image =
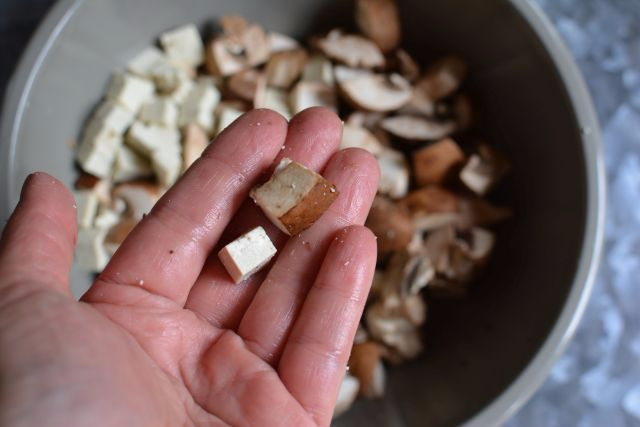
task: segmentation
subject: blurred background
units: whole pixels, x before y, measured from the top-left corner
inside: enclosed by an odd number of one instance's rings
[[[564,356],[557,362],[545,384],[519,413],[507,423],[508,427],[570,426],[597,427],[640,426],[640,210],[637,205],[640,200],[640,0],[535,0],[548,14],[576,59],[591,91],[602,129],[608,177],[608,217],[605,254],[602,261],[599,277],[588,308],[575,337]],[[16,63],[36,27],[54,1],[50,0],[0,0],[0,94],[4,95],[5,87]]]

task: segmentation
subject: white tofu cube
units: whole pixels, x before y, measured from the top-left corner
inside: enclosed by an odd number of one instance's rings
[[[284,158],[280,163],[270,180],[252,190],[250,196],[261,208],[265,214],[280,230],[289,235],[295,235],[308,228],[324,213],[338,196],[336,187],[319,174],[290,159]]]
[[[183,128],[183,170],[187,170],[201,155],[209,144],[209,138],[205,132],[197,125],[192,123]]]
[[[204,48],[202,39],[196,26],[192,24],[189,24],[164,33],[160,37],[160,43],[164,50],[168,58],[170,63],[181,68],[188,69],[195,68],[202,64],[204,59]]]
[[[121,217],[118,213],[113,210],[109,208],[101,208],[98,214],[95,218],[94,225],[96,229],[105,230],[109,229],[115,225],[120,221]]]
[[[118,73],[113,76],[107,92],[107,98],[119,104],[134,113],[138,112],[142,104],[146,102],[152,98],[155,92],[155,87],[150,81],[127,73]]]
[[[185,75],[180,75],[178,83],[175,89],[166,95],[174,101],[177,106],[180,107],[183,105],[191,91],[195,85],[195,83]]]
[[[392,149],[384,148],[377,156],[380,171],[380,175],[378,191],[383,194],[386,194],[393,198],[400,198],[407,194],[409,186],[409,167],[402,153]]]
[[[144,123],[137,121],[132,126],[126,136],[127,144],[145,156],[151,157],[152,153],[162,148],[175,147],[180,147],[180,132],[175,128],[165,127],[154,125],[145,125]]]
[[[96,215],[98,211],[99,199],[97,193],[91,190],[78,190],[74,192],[77,215],[77,223],[79,228],[84,229],[90,228],[93,226]]]
[[[244,235],[225,246],[218,254],[219,258],[227,271],[235,283],[239,283],[258,271],[268,263],[277,251],[265,231],[262,227],[257,227]]]
[[[128,146],[124,145],[118,149],[113,169],[113,182],[121,182],[134,180],[151,176],[153,175],[153,170],[148,159]]]
[[[220,104],[218,110],[217,131],[218,135],[220,133],[237,119],[244,114],[244,112],[227,104]]]
[[[161,50],[153,46],[145,49],[129,61],[127,68],[130,72],[140,77],[152,79],[153,71],[163,64],[167,63],[167,58]]]
[[[105,267],[109,260],[109,255],[105,248],[104,243],[106,234],[106,230],[92,228],[90,229],[80,229],[78,233],[77,244],[75,253],[76,255],[76,262],[81,269],[93,272],[101,272]]]
[[[144,104],[138,117],[143,122],[149,124],[155,124],[166,127],[177,127],[178,111],[178,107],[171,99],[164,97],[158,97]]]
[[[175,183],[180,175],[183,166],[182,155],[179,149],[178,150],[172,149],[161,149],[154,152],[151,158],[154,171],[159,183],[164,187],[169,187]]]
[[[105,127],[112,130],[121,135],[125,132],[128,127],[133,123],[135,116],[132,112],[126,109],[110,100],[106,100],[97,108],[93,116],[92,121],[100,123]]]
[[[209,81],[204,80],[197,83],[192,89],[182,105],[180,109],[178,123],[181,128],[191,123],[196,123],[209,134],[212,134],[214,130],[214,111],[220,100],[221,96],[217,88]]]
[[[114,162],[117,150],[121,146],[123,141],[122,136],[118,133],[97,122],[92,122],[85,130],[84,135],[77,154],[77,158],[78,162],[84,171],[101,178],[105,178],[110,175],[112,166]]]

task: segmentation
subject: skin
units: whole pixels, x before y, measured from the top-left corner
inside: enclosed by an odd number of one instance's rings
[[[378,172],[375,160],[366,152],[353,149],[337,152],[342,124],[334,114],[322,109],[309,109],[295,117],[289,124],[273,111],[255,110],[241,117],[212,143],[201,157],[134,230],[80,301],[73,300],[67,282],[76,240],[76,214],[73,196],[58,180],[44,173],[35,173],[26,180],[18,206],[6,226],[0,245],[0,425],[23,426],[124,426],[238,425],[247,426],[328,426],[357,326],[366,300],[375,267],[376,243],[373,234],[362,226],[377,188]],[[289,238],[272,226],[247,198],[248,193],[284,155],[319,171],[340,189],[340,196],[320,220],[299,236]],[[233,284],[215,255],[220,246],[256,225],[263,225],[279,250],[278,258],[267,268],[239,285]]]

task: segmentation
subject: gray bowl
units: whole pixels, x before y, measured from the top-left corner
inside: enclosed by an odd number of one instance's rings
[[[470,88],[481,100],[485,136],[513,159],[513,174],[498,195],[516,209],[516,218],[502,228],[496,256],[469,301],[433,304],[427,332],[427,352],[419,361],[391,370],[386,399],[361,402],[348,414],[336,421],[335,425],[439,426],[461,424],[484,426],[500,424],[518,409],[541,383],[576,328],[591,289],[601,246],[604,215],[604,175],[596,120],[586,88],[572,60],[550,24],[532,2],[521,0],[449,1],[400,0],[407,47],[423,62],[439,53],[458,52],[470,60],[472,71]],[[45,170],[72,185],[75,173],[70,142],[76,139],[84,120],[102,94],[109,75],[164,30],[188,22],[196,22],[209,32],[213,17],[235,11],[274,30],[301,37],[336,25],[350,25],[352,4],[339,0],[188,0],[63,0],[53,9],[33,39],[12,80],[4,106],[0,152],[3,176],[0,182],[0,211],[5,218],[18,200],[21,183],[30,171]],[[74,271],[72,281],[77,292],[89,283],[89,277]]]

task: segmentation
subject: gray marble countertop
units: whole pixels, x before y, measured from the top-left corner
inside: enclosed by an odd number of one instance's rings
[[[591,90],[603,131],[609,184],[608,218],[605,254],[593,296],[575,338],[562,358],[558,361],[544,385],[526,406],[507,423],[508,427],[597,426],[615,427],[640,426],[640,0],[536,0],[549,15],[574,55]],[[0,93],[4,93],[4,86],[29,37],[53,0],[0,0]]]

